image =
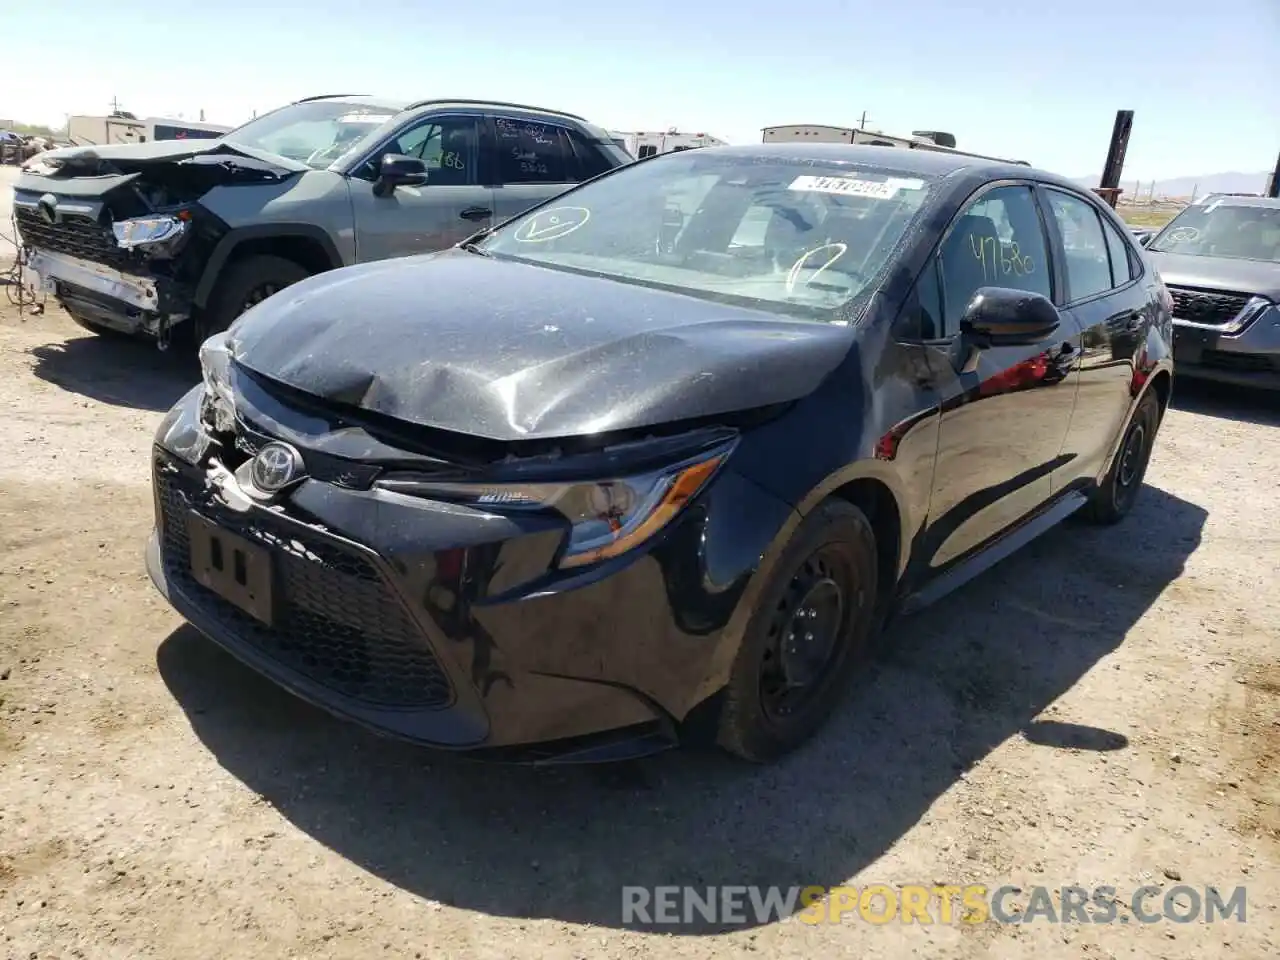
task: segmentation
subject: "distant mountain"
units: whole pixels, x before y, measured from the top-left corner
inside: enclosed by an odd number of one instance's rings
[[[1188,176],[1156,181],[1154,185],[1154,196],[1159,197],[1188,197],[1194,192],[1202,196],[1207,193],[1235,193],[1239,192],[1258,193],[1264,192],[1271,176],[1270,172],[1248,173],[1224,172],[1197,176]],[[1139,183],[1134,178],[1123,177],[1121,183],[1126,196],[1132,196]],[[1098,185],[1099,177],[1094,175],[1087,177],[1071,177],[1083,186],[1092,188]],[[1141,196],[1146,197],[1153,187],[1150,180],[1140,182]]]

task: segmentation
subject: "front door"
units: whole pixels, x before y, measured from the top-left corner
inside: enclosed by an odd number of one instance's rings
[[[932,303],[935,331],[928,348],[930,370],[941,405],[938,454],[923,556],[934,574],[1046,503],[1051,495],[1051,475],[1057,467],[1072,414],[1077,384],[1073,358],[1077,351],[1078,329],[1068,314],[1053,336],[1035,345],[998,347],[980,352],[975,368],[966,369],[958,338],[961,316],[977,290],[987,285],[1035,292],[1053,299],[1053,276],[1045,227],[1032,186],[1019,184],[991,187],[968,203],[952,224],[918,289],[921,305]]]
[[[475,115],[434,116],[399,132],[374,158],[348,178],[353,205],[357,259],[362,262],[435,251],[450,247],[493,222],[493,190],[480,184],[480,119]],[[420,186],[399,186],[384,196],[375,195],[374,185],[381,156],[390,153],[422,158],[428,166],[429,182]]]

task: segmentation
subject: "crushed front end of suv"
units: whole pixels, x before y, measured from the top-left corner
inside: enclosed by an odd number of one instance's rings
[[[149,575],[173,606],[206,635],[288,689],[339,715],[431,747],[516,759],[586,761],[635,756],[706,733],[738,757],[768,762],[805,743],[863,676],[889,617],[946,594],[1073,512],[1110,524],[1132,513],[1171,388],[1168,295],[1111,209],[1071,182],[1024,167],[935,153],[845,145],[767,146],[676,152],[623,167],[564,194],[455,249],[342,269],[303,281],[256,306],[202,346],[203,379],[163,419],[152,452],[156,523],[146,551]]]
[[[270,112],[219,138],[63,148],[42,153],[25,164],[15,187],[14,210],[26,268],[37,286],[54,296],[80,325],[91,330],[149,337],[166,346],[175,329],[193,344],[224,328],[247,308],[303,278],[345,265],[445,248],[580,181],[631,160],[601,130],[572,115],[534,107],[471,101],[395,102],[361,96],[329,96],[300,101]],[[513,182],[509,190],[497,188],[499,174]]]

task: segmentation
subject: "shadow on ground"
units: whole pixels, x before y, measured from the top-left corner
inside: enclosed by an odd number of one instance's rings
[[[916,823],[961,774],[1010,737],[1019,736],[1043,749],[1124,750],[1125,734],[1099,727],[1039,721],[1037,716],[1115,648],[1182,568],[1200,541],[1206,511],[1150,486],[1122,528],[1060,527],[932,608],[894,626],[895,652],[812,745],[777,767],[755,769],[704,752],[684,751],[620,767],[538,769],[467,764],[371,736],[305,705],[249,671],[188,627],[166,638],[157,653],[160,672],[196,732],[222,765],[314,839],[401,889],[487,914],[625,926],[621,906],[623,885],[837,885],[873,862]],[[686,935],[713,933],[713,926],[683,925],[662,930]]]
[[[30,351],[36,362],[33,373],[39,378],[63,389],[111,405],[153,411],[165,411],[199,380],[198,366],[191,357],[180,356],[177,350],[162,352],[151,342],[108,336],[90,335],[37,347]]]
[[[1242,388],[1214,382],[1180,378],[1175,385],[1172,404],[1175,409],[1252,424],[1280,426],[1280,392]]]

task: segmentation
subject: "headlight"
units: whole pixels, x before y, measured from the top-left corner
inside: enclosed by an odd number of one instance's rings
[[[570,523],[570,539],[558,562],[561,568],[573,568],[617,556],[647,541],[669,524],[698,492],[704,488],[728,456],[728,447],[722,447],[669,467],[619,479],[589,482],[489,484],[459,482],[445,483],[388,477],[376,484],[382,489],[477,507],[497,512],[554,510]]]
[[[48,176],[56,172],[62,165],[62,159],[46,157],[41,154],[36,154],[21,165],[21,172],[37,176]]]
[[[223,332],[210,337],[199,347],[199,359],[204,389],[204,393],[201,405],[201,420],[217,433],[230,433],[235,427],[234,401],[230,378],[231,355],[227,347],[227,334]]]
[[[154,216],[129,219],[113,223],[112,228],[118,246],[127,250],[142,247],[149,247],[153,248],[168,244],[172,244],[184,235],[188,228],[188,218],[181,216]]]

